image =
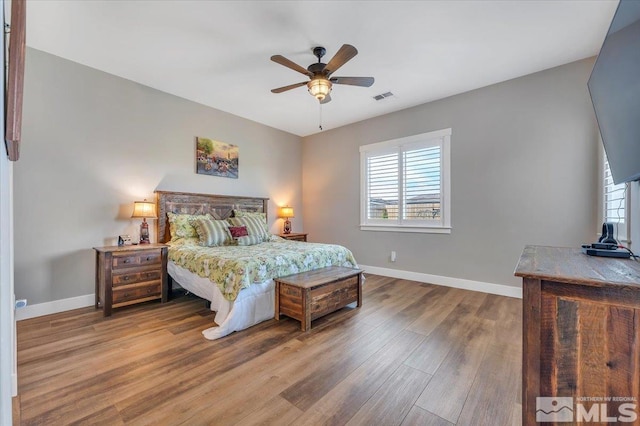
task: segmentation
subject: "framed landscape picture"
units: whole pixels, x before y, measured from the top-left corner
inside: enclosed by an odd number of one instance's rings
[[[196,137],[196,173],[201,174],[231,178],[237,179],[239,168],[239,151],[238,146],[210,139],[200,137]]]

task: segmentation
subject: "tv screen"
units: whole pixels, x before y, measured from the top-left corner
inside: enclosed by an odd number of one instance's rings
[[[616,184],[640,179],[640,0],[621,0],[591,74],[588,85],[613,179]]]

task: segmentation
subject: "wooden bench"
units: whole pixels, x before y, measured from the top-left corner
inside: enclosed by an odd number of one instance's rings
[[[362,270],[343,267],[327,267],[320,269],[291,275],[274,279],[275,283],[275,319],[279,320],[282,314],[300,321],[302,332],[311,329],[311,321],[342,308],[350,303],[357,302],[357,307],[362,306]]]

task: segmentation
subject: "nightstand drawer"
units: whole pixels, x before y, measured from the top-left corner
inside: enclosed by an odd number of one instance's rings
[[[162,271],[158,269],[154,270],[150,270],[138,272],[124,273],[118,274],[114,274],[112,278],[112,283],[113,287],[132,284],[141,282],[157,280],[161,279]]]
[[[123,286],[113,289],[113,306],[117,307],[116,305],[134,301],[139,301],[139,299],[154,298],[161,298],[161,281],[156,281],[156,282],[140,284],[131,286]]]
[[[147,251],[143,253],[114,253],[112,259],[112,265],[113,269],[125,268],[144,265],[155,264],[161,264],[161,253],[158,249],[157,251]]]

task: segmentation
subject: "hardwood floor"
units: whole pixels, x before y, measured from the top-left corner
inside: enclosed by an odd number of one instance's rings
[[[153,302],[116,310],[112,317],[103,317],[101,311],[87,308],[18,322],[18,362],[19,396],[14,399],[14,425],[122,425],[254,425],[258,424],[293,425],[511,425],[520,424],[521,364],[521,300],[371,275],[366,276],[363,305],[360,309],[346,308],[313,322],[310,332],[301,332],[299,322],[286,318],[278,322],[271,320],[216,341],[205,340],[200,331],[211,326],[214,314],[207,310],[202,299],[176,294],[172,301],[164,305]]]

